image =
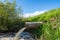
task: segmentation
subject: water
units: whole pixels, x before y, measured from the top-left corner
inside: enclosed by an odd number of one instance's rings
[[[34,40],[34,37],[31,33],[27,32],[22,32],[27,28],[25,27],[21,29],[18,31],[18,34],[17,32],[14,38],[14,40],[18,40],[22,39],[27,40]]]
[[[32,33],[26,32],[22,32],[20,36],[20,39],[30,40],[34,40],[34,35],[30,34]]]
[[[26,28],[25,27],[21,29],[17,32],[19,33],[16,33],[14,40],[19,40],[19,35],[21,35],[21,34]]]
[[[26,28],[25,27],[21,29],[16,33],[16,35],[12,37],[10,36],[8,37],[7,35],[9,34],[7,34],[5,38],[4,36],[0,38],[0,40],[34,40],[34,38],[32,34],[28,32],[23,32]],[[14,32],[14,34],[15,34],[15,33]],[[5,35],[5,34],[4,33],[4,35]],[[13,34],[12,33],[12,35],[13,35]]]
[[[26,22],[26,27],[24,27],[17,32],[15,36],[16,37],[11,37],[10,39],[12,40],[13,39],[14,40],[22,40],[20,39],[25,40],[35,40],[33,36],[35,35],[32,36],[31,33],[27,32],[23,32],[25,29],[34,28],[38,27],[41,23],[39,22],[28,22],[27,24]],[[8,39],[9,39],[9,37],[7,38]],[[6,39],[6,38],[5,38],[5,39]],[[12,38],[12,39],[11,39],[11,38]]]
[[[23,32],[17,36],[20,38],[16,39],[15,39],[15,35],[14,37],[1,37],[0,40],[30,40],[34,40],[34,35],[30,34],[32,33],[27,32]]]

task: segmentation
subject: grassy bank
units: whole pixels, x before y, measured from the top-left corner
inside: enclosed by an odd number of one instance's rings
[[[59,8],[57,9],[50,10],[40,15],[33,17],[27,18],[26,21],[37,22],[43,21],[44,23],[44,24],[40,26],[41,27],[34,29],[36,30],[31,30],[32,33],[36,35],[38,35],[36,36],[42,40],[44,39],[45,40],[56,40],[60,39],[60,8]]]

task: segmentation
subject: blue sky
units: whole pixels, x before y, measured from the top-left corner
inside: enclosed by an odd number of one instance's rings
[[[55,8],[59,8],[60,6],[60,0],[15,0],[17,1],[17,5],[21,5],[23,10],[23,13],[32,13],[36,11],[41,11],[46,10],[50,10]]]
[[[57,8],[60,8],[60,0],[16,0],[18,6],[22,6],[23,14],[24,18],[25,17],[35,16],[43,13],[49,10]],[[13,0],[9,0],[11,1]],[[0,0],[0,1],[1,1],[2,0]]]

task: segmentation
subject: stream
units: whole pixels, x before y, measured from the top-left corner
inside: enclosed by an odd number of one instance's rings
[[[27,32],[23,32],[19,35],[20,39],[21,40],[34,40],[34,37],[31,33]],[[12,39],[14,38],[16,33],[10,33],[4,34],[6,33],[1,33],[0,36],[0,40],[6,40],[4,39],[8,40],[6,39],[10,40],[14,40]]]

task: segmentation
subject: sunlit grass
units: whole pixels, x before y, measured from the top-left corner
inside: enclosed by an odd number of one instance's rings
[[[41,39],[39,40],[60,40],[60,8],[57,8],[59,9],[55,9],[50,11],[44,12],[46,13],[33,17],[27,19],[30,21],[38,22],[37,21],[39,22],[42,21],[45,23],[43,24],[38,28],[34,30],[31,31],[39,38]]]

